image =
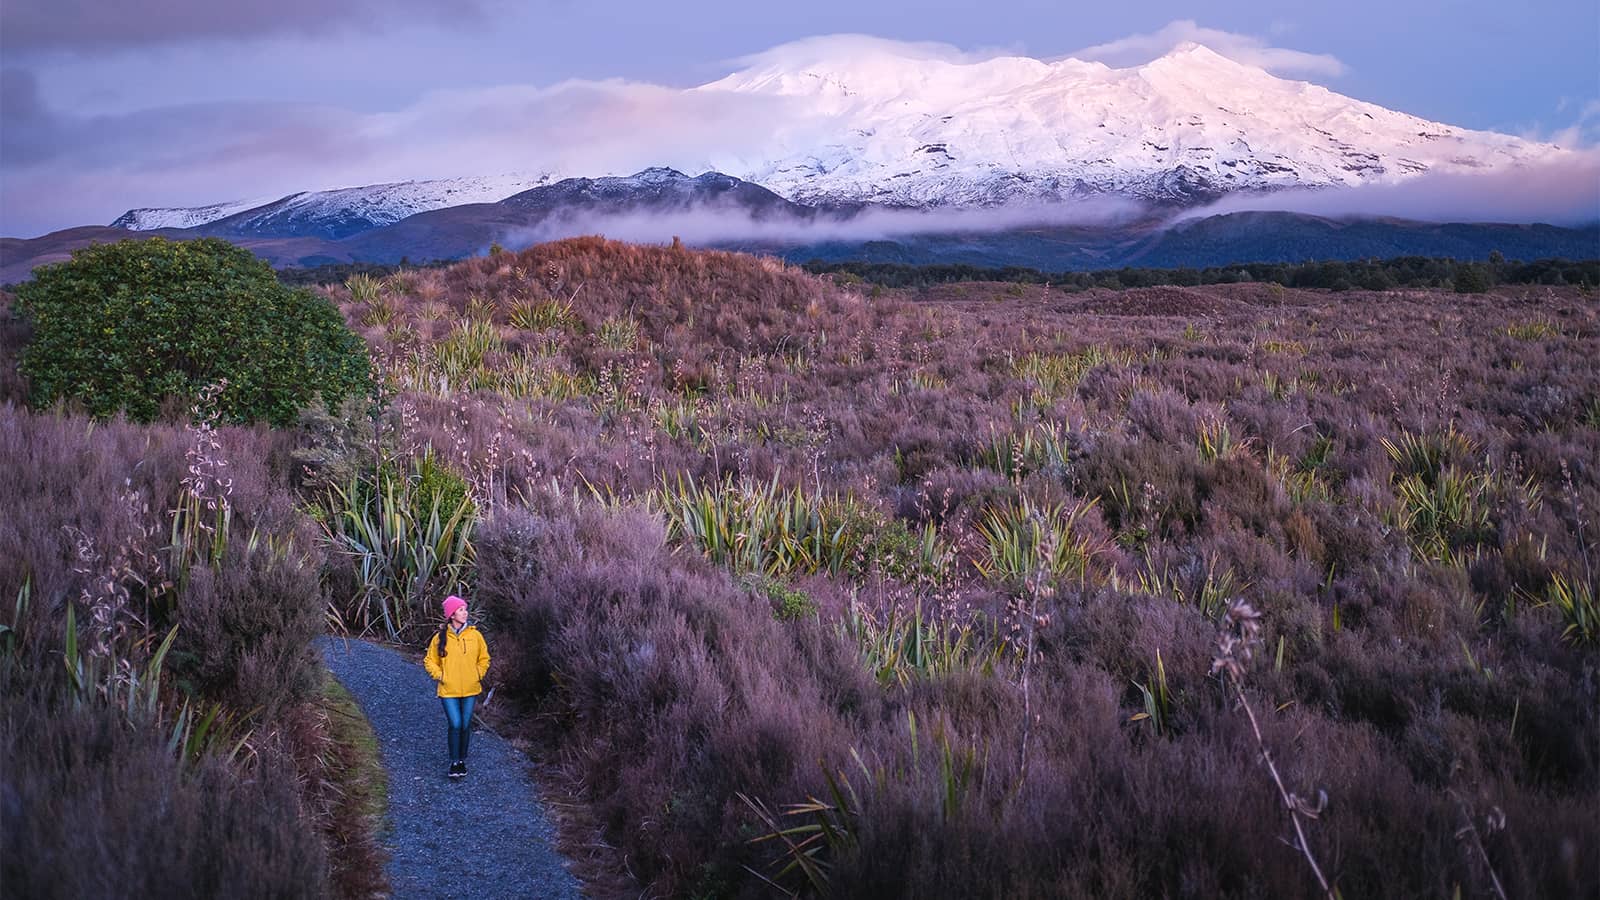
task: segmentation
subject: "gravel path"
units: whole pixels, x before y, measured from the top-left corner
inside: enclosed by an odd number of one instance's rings
[[[395,898],[579,898],[579,886],[555,848],[556,830],[542,809],[523,754],[476,722],[469,750],[469,776],[455,782],[447,778],[446,725],[434,684],[416,661],[369,642],[323,637],[317,643],[331,672],[357,700],[376,732],[388,778],[388,831],[383,843],[392,855],[387,872]]]

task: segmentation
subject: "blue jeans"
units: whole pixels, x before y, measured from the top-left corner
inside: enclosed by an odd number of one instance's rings
[[[453,763],[465,760],[467,756],[472,716],[477,695],[465,697],[440,698],[447,718],[448,730],[447,738],[449,757],[449,761]]]

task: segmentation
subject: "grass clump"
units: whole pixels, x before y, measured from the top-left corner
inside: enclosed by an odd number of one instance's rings
[[[720,483],[702,483],[683,477],[650,493],[650,504],[666,516],[669,538],[691,544],[715,562],[737,573],[755,573],[778,578],[821,573],[862,577],[874,570],[904,577],[937,572],[949,555],[932,527],[914,535],[903,521],[891,520],[849,496],[817,499],[798,487],[782,488],[775,475],[768,483],[754,484],[727,479]]]
[[[1531,319],[1518,321],[1507,325],[1503,330],[1506,335],[1517,340],[1528,341],[1538,341],[1562,335],[1559,324],[1553,319],[1546,317],[1536,317]]]
[[[1045,405],[1067,396],[1074,391],[1090,370],[1102,365],[1129,365],[1138,360],[1138,355],[1130,351],[1096,345],[1077,353],[1055,354],[1030,352],[1012,361],[1012,373],[1030,386],[1034,402],[1038,405]]]

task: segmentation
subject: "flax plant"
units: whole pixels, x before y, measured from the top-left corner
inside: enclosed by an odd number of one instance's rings
[[[382,282],[378,279],[366,274],[355,274],[345,281],[345,285],[350,293],[352,300],[356,302],[369,304],[378,299],[383,290]]]
[[[1561,635],[1562,639],[1579,647],[1590,647],[1600,644],[1600,602],[1592,585],[1581,579],[1569,579],[1557,573],[1552,579],[1548,588],[1545,602],[1556,609],[1564,626]]]
[[[977,466],[1009,476],[1016,482],[1032,472],[1045,471],[1064,476],[1070,469],[1071,444],[1064,428],[1054,423],[1039,423],[1015,433],[997,432],[991,424],[988,442],[978,453]]]
[[[1090,370],[1102,365],[1130,365],[1142,358],[1138,353],[1124,349],[1092,346],[1082,352],[1066,354],[1047,354],[1032,352],[1011,361],[1012,374],[1030,384],[1034,401],[1041,406],[1062,398],[1075,390]]]
[[[1198,458],[1203,462],[1213,461],[1227,458],[1239,452],[1243,452],[1248,444],[1234,440],[1229,424],[1224,418],[1208,416],[1202,419],[1197,427],[1196,444]]]
[[[747,866],[747,870],[786,897],[797,897],[805,892],[825,898],[838,893],[831,874],[840,859],[859,851],[861,826],[867,813],[866,800],[886,798],[892,786],[922,778],[923,759],[921,734],[915,712],[905,711],[910,749],[910,764],[870,765],[854,747],[849,753],[862,786],[859,790],[846,771],[822,767],[827,800],[809,795],[804,802],[785,805],[780,816],[761,801],[743,793],[735,794],[755,815],[763,830],[748,841],[753,845],[772,843],[782,848],[771,866],[772,878]],[[933,782],[942,819],[948,823],[960,816],[989,769],[989,754],[972,745],[954,746],[948,722],[936,720],[932,732],[937,779]],[[788,886],[795,880],[800,880],[799,888]]]
[[[229,463],[223,453],[217,427],[219,416],[215,400],[228,385],[225,379],[201,390],[192,411],[193,417],[188,427],[192,446],[186,451],[187,473],[181,483],[177,507],[171,511],[170,564],[183,586],[191,566],[201,563],[217,568],[222,564],[228,545],[232,519],[232,479],[225,474]]]
[[[361,323],[368,326],[389,326],[400,316],[402,308],[399,299],[380,294],[368,300],[360,318]]]
[[[1156,735],[1165,736],[1171,728],[1171,699],[1164,662],[1158,648],[1155,659],[1154,675],[1148,683],[1133,682],[1134,687],[1140,691],[1143,702],[1143,711],[1131,717],[1129,722],[1148,721]]]
[[[135,728],[160,727],[168,707],[163,703],[161,675],[180,628],[175,624],[150,656],[137,666],[124,652],[102,653],[81,645],[74,606],[68,603],[61,656],[67,673],[70,702],[77,707],[98,703],[117,710],[128,725]],[[215,754],[229,762],[237,761],[248,746],[252,733],[244,724],[256,710],[238,716],[214,701],[197,708],[192,700],[186,697],[173,715],[167,741],[168,750],[180,761],[195,763],[202,755]]]
[[[841,636],[860,648],[862,658],[880,684],[905,686],[917,680],[941,677],[957,671],[969,671],[990,677],[1007,655],[1006,643],[992,627],[986,629],[981,621],[956,622],[925,617],[920,600],[908,610],[896,605],[880,618],[854,602],[838,627]]]
[[[649,504],[666,518],[669,539],[693,545],[713,561],[738,574],[754,573],[777,578],[817,573],[862,575],[874,567],[897,577],[938,576],[950,556],[935,528],[925,527],[920,535],[912,535],[901,523],[890,521],[849,495],[822,498],[808,495],[799,487],[780,488],[777,474],[766,484],[752,484],[729,479],[705,484],[680,474],[675,482],[664,481],[648,495]]]
[[[1154,597],[1167,597],[1182,605],[1193,605],[1209,619],[1216,619],[1225,611],[1232,598],[1250,587],[1249,583],[1240,581],[1229,566],[1220,566],[1214,557],[1203,561],[1191,560],[1176,572],[1165,566],[1158,569],[1150,566],[1138,572],[1132,590]],[[1113,572],[1112,583],[1119,589],[1123,588],[1120,578]]]
[[[512,327],[522,330],[535,331],[567,328],[576,321],[573,311],[573,304],[568,300],[553,299],[537,303],[527,300],[520,300],[513,303],[510,309],[509,322]]]
[[[611,316],[602,321],[598,331],[598,339],[602,347],[615,351],[624,351],[633,349],[639,342],[639,331],[637,322],[628,316]]]
[[[1079,533],[1079,525],[1084,515],[1098,503],[1098,498],[1073,505],[1060,503],[1040,509],[1025,498],[1013,504],[987,510],[975,528],[982,541],[981,555],[972,561],[981,574],[997,584],[1019,586],[1034,572],[1042,569],[1053,579],[1069,577],[1082,582],[1089,577],[1092,562],[1101,551],[1090,538]]]
[[[384,471],[375,480],[364,475],[353,476],[347,485],[333,485],[323,500],[323,510],[319,519],[330,547],[352,559],[360,587],[347,612],[333,609],[335,620],[366,635],[378,629],[392,640],[415,621],[431,597],[466,580],[476,557],[472,540],[478,509],[459,479],[437,474],[439,468],[430,455],[422,457],[408,478]]]

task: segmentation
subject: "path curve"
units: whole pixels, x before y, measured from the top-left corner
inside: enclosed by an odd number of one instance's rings
[[[469,754],[469,776],[454,782],[446,777],[445,718],[432,681],[418,663],[388,648],[359,640],[323,637],[316,642],[330,671],[355,698],[375,730],[388,780],[388,830],[383,841],[391,856],[386,871],[395,898],[580,898],[580,887],[555,848],[556,831],[542,807],[525,757],[501,738],[476,723]]]

